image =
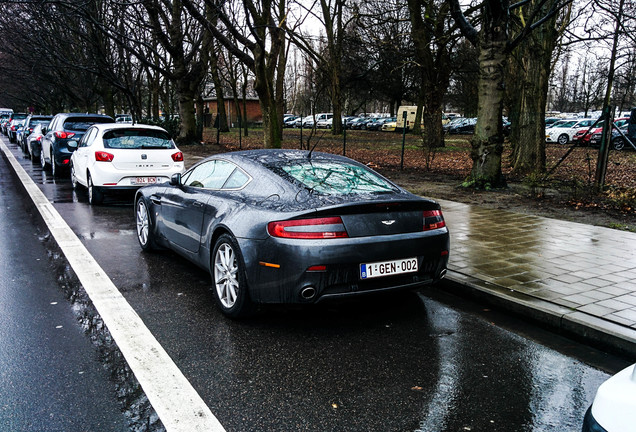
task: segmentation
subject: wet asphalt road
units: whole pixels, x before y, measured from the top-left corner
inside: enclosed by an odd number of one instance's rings
[[[10,145],[29,173],[40,186],[228,431],[514,431],[577,431],[600,382],[627,365],[625,361],[549,333],[513,318],[445,294],[442,285],[417,292],[302,309],[278,307],[267,308],[254,318],[240,322],[227,320],[215,309],[209,288],[209,275],[171,253],[142,254],[136,240],[131,196],[120,196],[94,208],[88,205],[85,191],[73,192],[68,179],[55,180],[22,157],[17,147]],[[88,341],[76,342],[76,348],[98,365],[99,361]],[[13,293],[11,301],[37,313],[37,306]],[[35,342],[19,332],[16,337],[26,337],[21,343],[36,351]],[[20,233],[33,237],[26,221]],[[52,388],[65,385],[50,376]],[[69,302],[60,313],[70,315],[71,306]],[[107,399],[112,396],[106,387],[102,396]],[[37,265],[34,272],[47,272]],[[39,342],[55,345],[55,341]]]

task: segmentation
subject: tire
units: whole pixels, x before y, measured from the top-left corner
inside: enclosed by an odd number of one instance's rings
[[[135,204],[135,212],[136,224],[137,238],[143,251],[152,251],[158,249],[155,239],[154,228],[154,223],[153,221],[147,205],[143,197],[140,197]]]
[[[45,170],[48,168],[48,165],[45,159],[45,157],[43,147],[40,150],[40,164],[42,169]]]
[[[253,311],[253,305],[249,297],[245,271],[245,267],[240,249],[235,238],[228,234],[224,234],[219,237],[214,246],[211,265],[212,287],[216,304],[221,310],[223,314],[231,318],[238,318],[247,316]]]
[[[77,180],[75,169],[73,165],[71,165],[70,172],[72,189],[77,190],[79,185],[80,185],[78,181]]]
[[[104,196],[103,191],[98,187],[94,186],[91,176],[87,173],[88,193],[88,200],[90,205],[99,205],[103,202]]]
[[[562,145],[566,145],[569,141],[569,136],[566,134],[562,134],[558,137],[557,142]]]
[[[613,145],[614,150],[620,151],[624,149],[625,147],[625,142],[623,138],[622,137],[614,140]]]
[[[59,176],[60,172],[59,174],[60,169],[58,168],[54,159],[53,155],[51,155],[51,164],[50,162],[51,168],[51,173],[54,178],[60,177]]]

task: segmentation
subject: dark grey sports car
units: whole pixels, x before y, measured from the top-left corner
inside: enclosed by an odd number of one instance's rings
[[[313,303],[326,299],[389,290],[414,288],[440,280],[446,272],[450,236],[438,203],[409,193],[360,163],[337,155],[295,150],[255,150],[220,154],[201,161],[183,174],[175,174],[170,182],[140,188],[135,197],[137,234],[142,249],[170,248],[210,272],[216,301],[223,313],[231,317],[239,317],[249,313],[254,303]]]

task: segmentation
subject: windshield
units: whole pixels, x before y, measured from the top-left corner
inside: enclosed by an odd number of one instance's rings
[[[103,138],[104,147],[114,149],[170,149],[175,148],[174,144],[167,132],[161,130],[133,128],[135,129],[116,129],[105,132]]]
[[[315,192],[328,195],[340,195],[374,193],[388,193],[398,191],[395,187],[372,171],[360,166],[339,161],[297,161],[287,164],[269,168],[289,181]]]

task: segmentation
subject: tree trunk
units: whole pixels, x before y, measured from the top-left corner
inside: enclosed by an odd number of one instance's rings
[[[471,186],[481,188],[504,187],[506,183],[501,170],[501,158],[503,151],[502,117],[504,94],[504,69],[507,58],[505,51],[506,45],[505,32],[500,29],[482,38],[479,57],[480,71],[478,90],[479,105],[478,110],[478,118],[471,144],[471,157],[473,161],[473,165],[470,176],[467,180]],[[498,26],[494,22],[493,27]]]
[[[178,136],[176,140],[178,145],[187,145],[197,143],[196,130],[196,125],[195,112],[194,108],[196,91],[191,88],[192,87],[190,83],[180,79],[177,83],[177,94],[178,100],[180,121],[181,125]]]
[[[212,77],[215,89],[217,100],[218,123],[220,132],[229,132],[229,127],[227,118],[227,114],[224,103],[225,97],[222,84],[219,73],[218,64],[218,59],[216,55],[216,50],[214,45],[212,43],[210,55],[210,73]]]
[[[509,97],[513,100],[514,112],[510,119],[513,125],[511,140],[514,145],[512,159],[513,172],[517,174],[542,173],[546,171],[545,113],[549,83],[552,55],[557,42],[559,32],[555,25],[556,17],[549,20],[542,26],[534,31],[516,50],[510,70],[515,82],[519,83],[518,88],[513,89]],[[544,14],[552,6],[553,0],[544,5]]]

